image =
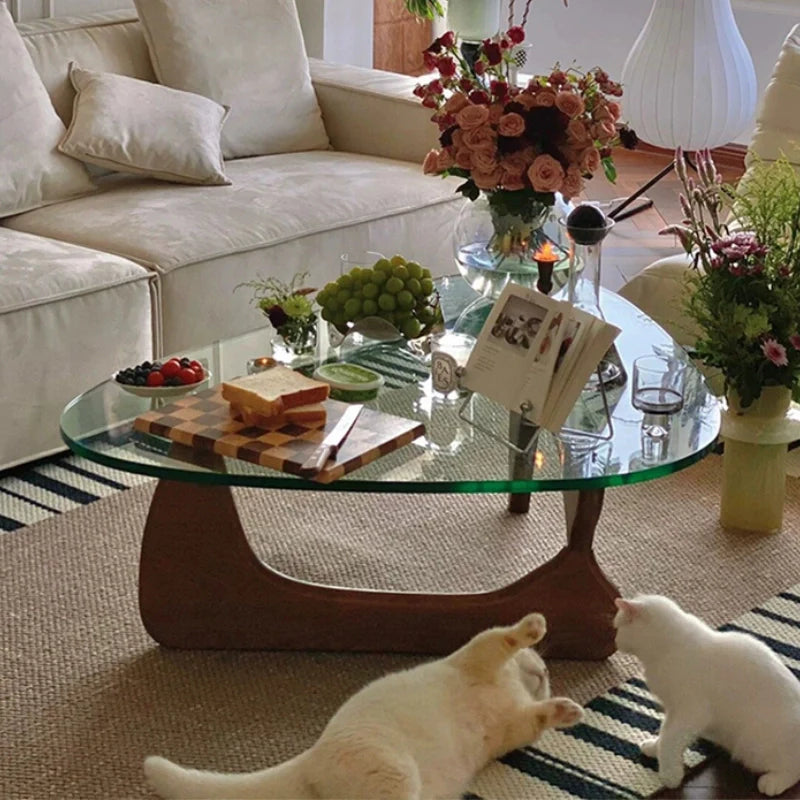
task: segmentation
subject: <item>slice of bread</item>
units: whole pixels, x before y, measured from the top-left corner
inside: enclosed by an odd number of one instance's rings
[[[282,365],[277,365],[262,372],[222,383],[222,397],[238,407],[245,407],[265,417],[273,417],[295,407],[321,402],[327,399],[330,388],[327,383],[311,379]]]
[[[326,421],[327,415],[326,407],[321,402],[288,409],[280,414],[269,417],[260,414],[245,406],[239,406],[235,404],[230,405],[230,416],[254,427],[272,429],[291,423],[298,424],[317,424],[322,425]]]

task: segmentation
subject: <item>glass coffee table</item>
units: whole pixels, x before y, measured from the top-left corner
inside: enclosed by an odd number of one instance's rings
[[[62,412],[61,433],[73,452],[104,465],[159,479],[144,528],[139,571],[139,610],[147,631],[158,643],[177,648],[387,651],[440,654],[452,651],[484,627],[509,623],[534,610],[548,617],[548,655],[555,658],[602,659],[614,652],[613,619],[618,591],[601,570],[592,548],[606,488],[655,479],[685,468],[705,456],[713,448],[720,426],[720,408],[697,370],[688,362],[685,407],[673,417],[666,447],[656,460],[642,458],[641,413],[632,407],[629,384],[622,382],[608,390],[614,432],[609,432],[595,392],[585,392],[571,421],[609,436],[608,441],[571,437],[563,440],[543,430],[528,456],[511,451],[501,440],[519,431],[521,419],[480,397],[452,402],[436,399],[423,382],[427,368],[403,344],[380,344],[352,350],[348,358],[381,371],[387,379],[372,407],[425,423],[427,435],[325,486],[236,459],[212,455],[133,429],[134,418],[158,402],[128,394],[110,379],[75,398]],[[567,542],[559,553],[516,582],[484,593],[443,594],[364,590],[318,585],[282,574],[260,561],[248,544],[230,490],[238,486],[280,489],[375,493],[375,503],[391,504],[391,494],[419,494],[420,513],[442,493],[508,493],[510,511],[526,512],[531,493],[560,491],[564,497]],[[634,357],[655,352],[678,355],[683,352],[655,322],[616,294],[604,290],[601,300],[606,319],[622,328],[616,347],[628,374]],[[213,374],[212,384],[246,373],[246,360],[265,354],[268,333],[264,330],[190,351],[189,356],[206,360]]]

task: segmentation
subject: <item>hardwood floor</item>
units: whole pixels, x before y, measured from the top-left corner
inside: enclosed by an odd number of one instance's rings
[[[657,259],[682,251],[673,236],[659,236],[658,231],[668,224],[678,222],[682,217],[679,201],[680,185],[676,174],[670,173],[647,192],[647,196],[655,202],[653,207],[618,223],[606,241],[603,253],[603,285],[613,290],[617,289],[645,267]],[[617,184],[611,184],[600,174],[587,184],[586,199],[605,202],[626,197],[656,174],[672,160],[668,153],[635,150],[629,151],[620,149],[613,154],[618,174]],[[743,171],[741,167],[723,166],[719,167],[725,181],[735,181]]]
[[[603,252],[603,284],[614,290],[654,260],[682,251],[672,236],[658,236],[658,231],[667,224],[680,221],[682,216],[679,202],[680,184],[675,174],[671,173],[646,193],[654,202],[654,207],[618,223],[608,239]],[[757,777],[725,756],[712,759],[689,775],[678,789],[662,791],[655,796],[667,800],[747,800],[764,797],[757,790]],[[671,161],[670,153],[619,150],[614,155],[619,177],[616,185],[609,184],[601,175],[590,182],[586,193],[587,199],[605,201],[626,196],[648,180]],[[721,157],[717,163],[725,181],[733,182],[743,173],[743,167],[724,163]],[[785,800],[800,800],[800,782],[780,796]]]

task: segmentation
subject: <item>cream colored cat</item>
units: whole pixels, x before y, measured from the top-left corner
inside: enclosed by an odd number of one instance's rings
[[[758,782],[759,791],[770,796],[780,794],[800,779],[800,682],[768,647],[753,637],[739,632],[713,630],[700,619],[684,611],[668,598],[656,595],[643,595],[630,600],[617,598],[616,642],[619,649],[637,656],[643,665],[648,686],[664,706],[665,716],[658,738],[643,741],[640,748],[645,755],[658,758],[660,778],[667,787],[677,787],[683,779],[683,752],[695,738],[704,737],[728,750],[732,757],[760,776]]]
[[[549,699],[549,683],[544,662],[530,647],[540,641],[546,632],[545,618],[532,613],[513,626],[493,628],[482,632],[450,656],[382,677],[364,687],[341,706],[312,747],[285,763],[250,774],[220,774],[182,768],[159,756],[145,759],[145,773],[152,787],[164,798],[245,798],[265,800],[272,798],[364,798],[388,800],[408,800],[422,798],[459,798],[481,768],[493,759],[534,741],[548,727],[569,727],[582,720],[582,708],[567,698]]]

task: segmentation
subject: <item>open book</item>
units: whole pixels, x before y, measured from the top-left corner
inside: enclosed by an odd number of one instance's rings
[[[521,411],[533,422],[553,432],[558,432],[564,424],[587,382],[619,333],[620,329],[563,301],[556,300],[534,290],[511,283],[507,285],[496,302],[471,353],[461,382],[464,387],[485,396],[511,410]]]

